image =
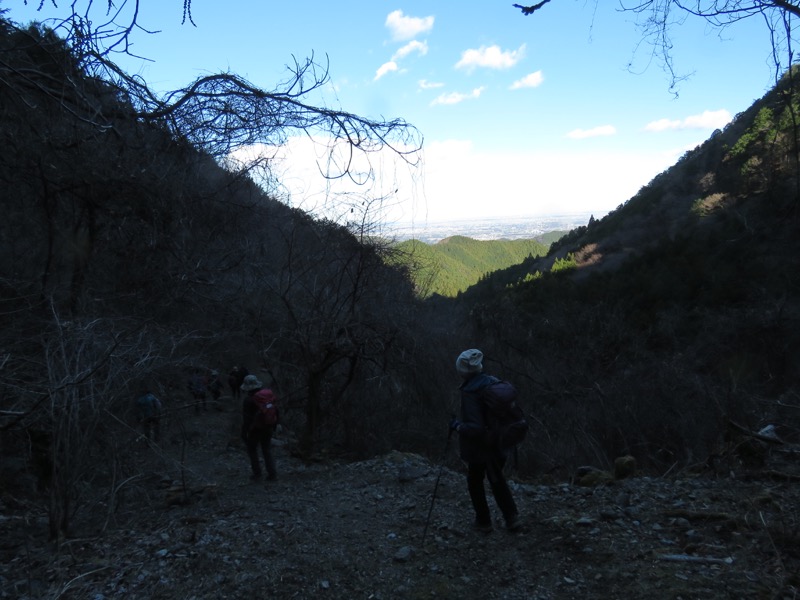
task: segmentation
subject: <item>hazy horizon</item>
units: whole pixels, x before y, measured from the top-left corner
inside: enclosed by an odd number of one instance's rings
[[[548,232],[561,230],[568,231],[582,225],[586,225],[591,217],[600,218],[604,216],[591,212],[582,212],[532,216],[526,215],[485,218],[457,219],[430,221],[398,222],[386,225],[385,231],[400,240],[415,239],[428,243],[435,243],[449,237],[460,235],[483,241],[501,239],[531,239]]]

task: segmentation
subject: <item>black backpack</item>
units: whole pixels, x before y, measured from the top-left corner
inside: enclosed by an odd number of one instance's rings
[[[518,401],[519,392],[513,384],[504,380],[497,380],[482,389],[482,397],[487,409],[487,422],[490,432],[490,440],[502,450],[512,449],[524,440],[529,428],[524,412]]]

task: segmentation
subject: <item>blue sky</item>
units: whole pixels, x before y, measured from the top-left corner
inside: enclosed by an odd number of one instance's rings
[[[354,113],[372,117],[403,118],[417,127],[425,138],[422,168],[399,175],[390,168],[374,193],[391,195],[391,209],[382,218],[420,223],[454,219],[591,212],[598,218],[633,196],[639,188],[763,95],[773,83],[768,31],[758,19],[745,20],[721,33],[692,18],[673,29],[675,66],[679,73],[692,75],[671,94],[668,76],[660,67],[629,13],[621,13],[611,0],[554,0],[527,18],[508,1],[441,1],[259,2],[252,0],[192,0],[193,27],[182,23],[182,0],[142,0],[138,22],[159,34],[135,33],[133,51],[153,61],[118,60],[128,71],[141,73],[155,90],[176,89],[205,74],[232,70],[267,90],[286,78],[285,66],[313,54],[330,60],[331,86],[325,91],[325,101]],[[312,153],[299,147],[282,165],[288,202],[314,211],[335,191],[318,181]],[[9,18],[19,22],[60,14],[50,7],[37,14],[35,0],[25,7],[21,0],[0,0],[0,7],[10,8]],[[67,0],[57,0],[63,15]]]

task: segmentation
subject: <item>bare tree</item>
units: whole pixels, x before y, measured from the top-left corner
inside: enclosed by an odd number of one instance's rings
[[[101,48],[101,56],[106,57],[116,53],[131,54],[131,36],[134,32],[155,33],[140,24],[139,15],[141,0],[122,0],[118,2],[111,0],[22,0],[25,5],[35,5],[40,12],[46,4],[57,9],[63,8],[63,16],[57,20],[57,28],[68,32],[67,39],[71,46],[78,48],[85,44],[92,48]],[[183,12],[182,23],[195,25],[191,11],[191,0],[183,0]],[[100,14],[105,18],[95,19],[94,14]]]
[[[0,372],[0,386],[4,399],[2,431],[24,433],[40,491],[46,499],[50,534],[53,539],[69,532],[74,516],[88,512],[89,499],[84,495],[86,484],[104,482],[110,491],[117,484],[113,480],[116,462],[125,455],[124,444],[137,434],[124,420],[125,409],[131,402],[131,382],[142,379],[155,364],[165,359],[156,348],[161,345],[154,332],[130,321],[104,319],[64,320],[53,305],[50,318],[40,323],[41,332],[38,337],[27,340],[27,348],[13,348],[5,357],[4,367]],[[115,424],[107,416],[117,414],[123,429],[110,430]],[[34,357],[31,347],[38,347],[38,354]]]
[[[77,1],[63,6],[65,17],[48,23],[45,33],[50,29],[60,36],[75,58],[79,69],[109,86],[116,99],[123,99],[130,109],[128,117],[161,126],[178,138],[219,159],[227,158],[233,150],[258,144],[270,147],[281,146],[291,135],[302,134],[328,143],[329,161],[321,170],[329,178],[349,177],[359,185],[371,181],[376,175],[369,160],[358,162],[357,157],[389,149],[411,164],[415,164],[422,141],[421,133],[403,119],[379,120],[362,117],[341,109],[315,105],[307,99],[330,84],[328,60],[318,62],[314,56],[301,60],[293,57],[293,64],[287,66],[287,78],[271,90],[262,89],[234,73],[220,73],[199,78],[183,88],[161,94],[154,92],[140,77],[126,73],[112,61],[115,54],[130,54],[130,38],[133,34],[155,34],[138,23],[140,0],[107,1],[104,20],[93,20],[100,6],[95,0]],[[49,87],[48,82],[35,77],[26,79],[26,85],[35,85],[43,92],[59,97],[67,109],[76,110],[70,103],[86,104],[85,93],[64,94],[62,87]],[[119,110],[118,105],[105,107],[94,104],[90,115],[83,115],[106,131]],[[184,0],[184,20],[192,23],[191,0]],[[0,80],[8,84],[15,80],[0,69]],[[60,7],[58,0],[49,0],[56,9]],[[39,10],[44,6],[45,0],[39,0]],[[343,146],[345,159],[341,160]]]
[[[251,328],[265,354],[269,367],[277,367],[282,374],[281,388],[288,405],[298,409],[302,451],[311,454],[318,446],[325,431],[338,431],[337,437],[353,437],[348,433],[360,420],[343,417],[354,412],[355,398],[352,392],[358,381],[370,378],[374,384],[386,375],[389,357],[409,317],[398,308],[413,301],[409,289],[383,262],[380,242],[364,237],[360,240],[330,221],[319,221],[310,226],[301,227],[273,225],[272,242],[260,259],[255,255],[249,262],[253,270],[252,291],[247,293]],[[371,409],[376,410],[375,396],[370,396]],[[390,294],[393,299],[391,305],[384,302]]]
[[[673,89],[685,77],[676,71],[673,64],[671,31],[674,27],[679,26],[688,18],[693,17],[705,20],[707,24],[721,32],[746,19],[757,18],[763,21],[769,33],[776,81],[793,61],[793,38],[795,26],[794,19],[800,16],[800,2],[783,0],[648,0],[632,2],[621,1],[623,11],[636,14],[639,26],[645,38],[652,44],[655,53],[663,62],[664,67],[670,75]]]
[[[672,90],[686,77],[675,70],[672,53],[673,43],[671,33],[674,27],[680,27],[687,18],[695,17],[705,20],[707,24],[716,29],[722,31],[746,19],[757,18],[763,20],[770,35],[776,81],[792,62],[794,57],[793,40],[796,24],[794,20],[800,16],[800,3],[795,0],[620,0],[620,11],[635,14],[644,39],[652,45],[654,55],[661,60],[671,79],[670,84]],[[536,4],[526,6],[514,4],[525,15],[534,14],[552,0],[545,0]]]

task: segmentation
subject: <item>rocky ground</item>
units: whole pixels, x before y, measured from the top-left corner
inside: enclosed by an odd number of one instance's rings
[[[397,452],[362,462],[303,462],[292,457],[284,440],[276,440],[279,480],[251,483],[244,449],[231,441],[233,413],[208,412],[186,420],[184,432],[167,431],[158,452],[141,440],[131,456],[147,475],[134,483],[143,493],[123,498],[113,523],[103,533],[76,535],[57,544],[48,543],[45,507],[6,496],[0,506],[0,599],[164,599],[313,598],[414,599],[419,598],[576,599],[652,598],[795,598],[800,596],[800,463],[800,456],[789,447],[772,450],[772,463],[755,470],[739,469],[720,475],[677,473],[664,478],[638,477],[596,486],[511,481],[525,523],[521,532],[508,533],[499,522],[491,533],[474,532],[463,472],[451,455],[445,468],[418,455]],[[93,522],[80,527],[89,532],[106,518],[98,511]]]

